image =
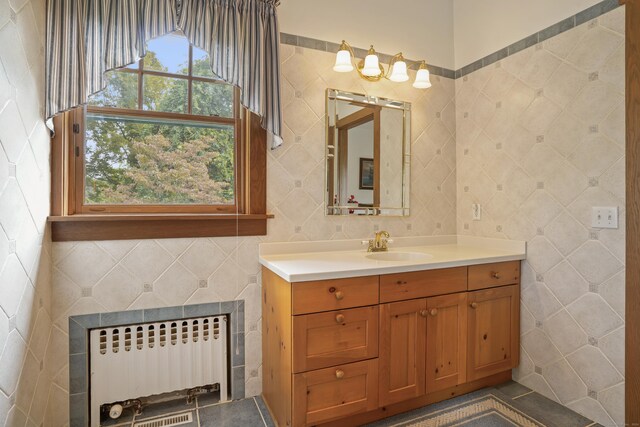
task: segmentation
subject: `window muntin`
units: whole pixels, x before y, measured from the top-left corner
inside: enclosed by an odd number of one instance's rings
[[[239,212],[242,187],[236,178],[243,168],[240,141],[242,130],[237,89],[214,78],[207,53],[189,45],[187,39],[178,35],[168,35],[149,42],[147,54],[138,64],[108,73],[108,85],[105,90],[91,98],[85,114],[84,127],[84,139],[77,165],[83,177],[76,190],[82,201],[78,212]]]

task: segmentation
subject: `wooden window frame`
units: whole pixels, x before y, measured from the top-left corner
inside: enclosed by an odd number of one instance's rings
[[[85,106],[60,114],[54,118],[55,135],[52,139],[51,156],[51,224],[53,241],[109,240],[131,239],[266,235],[266,221],[273,216],[266,213],[266,131],[261,127],[260,118],[240,106],[238,88],[234,89],[234,118],[192,115],[192,85],[195,80],[219,84],[215,79],[192,76],[193,48],[189,47],[189,71],[188,75],[180,75],[150,70],[143,70],[143,59],[139,63],[137,69],[122,69],[117,72],[138,73],[138,109]],[[84,205],[84,191],[85,179],[84,168],[85,158],[84,154],[85,118],[87,113],[92,113],[122,117],[141,117],[182,121],[186,123],[203,122],[218,124],[233,125],[235,134],[235,204],[229,205]],[[173,113],[143,110],[142,75],[151,75],[183,79],[188,81],[188,100],[187,113]]]
[[[640,355],[640,312],[638,308],[640,301],[640,243],[637,237],[640,230],[640,122],[640,78],[640,0],[620,0],[620,4],[625,6],[625,44],[626,106],[626,181],[626,250],[625,321],[625,426],[640,426],[640,367],[637,362]]]

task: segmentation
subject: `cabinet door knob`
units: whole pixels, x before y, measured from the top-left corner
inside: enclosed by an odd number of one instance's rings
[[[495,279],[500,279],[501,277],[501,275],[497,272],[492,272],[492,277]]]
[[[336,315],[335,319],[337,323],[343,323],[345,319],[343,314],[339,314],[337,315]]]
[[[344,371],[339,369],[338,369],[335,371],[335,375],[337,379],[342,379],[344,376]]]
[[[342,291],[337,291],[336,290],[335,295],[336,300],[342,300],[344,297],[344,295]]]
[[[432,316],[436,316],[438,313],[438,309],[434,308],[430,310],[430,315]]]
[[[476,309],[478,305],[477,304],[476,302],[472,302],[470,305],[471,308]]]
[[[419,313],[422,317],[426,317],[428,313],[427,310],[421,310]]]

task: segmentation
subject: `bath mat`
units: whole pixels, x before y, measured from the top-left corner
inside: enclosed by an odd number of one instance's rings
[[[488,395],[428,414],[419,416],[409,421],[405,421],[394,426],[401,427],[452,427],[456,426],[479,427],[545,427],[543,424],[528,416],[493,395]]]

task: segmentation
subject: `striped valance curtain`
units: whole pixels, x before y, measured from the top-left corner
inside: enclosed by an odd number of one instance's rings
[[[272,148],[281,144],[281,124],[279,54],[279,34],[275,0],[48,0],[47,16],[46,101],[46,117],[50,118],[58,113],[87,103],[89,96],[105,88],[105,72],[132,64],[145,55],[146,44],[148,40],[180,29],[193,45],[210,53],[212,71],[221,79],[241,88],[241,104],[262,118],[263,127],[273,134]]]

